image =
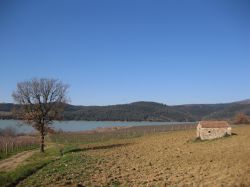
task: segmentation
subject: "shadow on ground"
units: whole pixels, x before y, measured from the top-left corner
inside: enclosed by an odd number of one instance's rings
[[[124,143],[122,144],[115,144],[107,145],[97,146],[82,148],[74,148],[67,150],[63,151],[63,155],[64,154],[75,152],[78,152],[92,150],[107,149],[115,148],[120,147],[131,145],[134,143]]]

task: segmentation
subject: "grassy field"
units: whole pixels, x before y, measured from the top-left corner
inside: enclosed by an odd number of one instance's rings
[[[16,170],[4,171],[0,170],[0,186],[15,186],[21,181],[34,173],[40,169],[60,158],[60,155],[57,149],[58,148],[53,147],[48,149],[47,148],[47,152],[43,154],[39,153],[38,151],[34,153],[31,157],[23,161],[21,165],[14,169]]]
[[[195,141],[195,130],[192,129],[168,132],[159,132],[147,134],[141,136],[105,139],[96,139],[92,142],[87,143],[81,142],[86,139],[77,138],[78,141],[68,141],[74,139],[69,134],[63,137],[64,141],[60,141],[60,136],[53,144],[44,157],[46,161],[37,153],[16,170],[8,173],[9,177],[17,175],[21,171],[26,171],[25,167],[32,168],[32,164],[39,169],[32,171],[25,176],[30,176],[19,182],[17,186],[250,186],[250,126],[233,127],[233,132],[238,135],[210,141]],[[6,179],[6,174],[1,173],[0,180]]]

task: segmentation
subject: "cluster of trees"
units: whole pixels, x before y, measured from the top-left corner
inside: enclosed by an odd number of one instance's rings
[[[125,104],[121,105],[101,106],[75,106],[66,104],[64,110],[62,114],[64,120],[77,120],[100,121],[185,121],[194,121],[214,119],[222,119],[231,120],[239,113],[243,113],[250,116],[250,103],[239,103],[217,104],[200,104],[190,105],[168,106],[163,104],[151,102],[135,102],[137,103]],[[19,108],[19,105],[7,104],[0,104],[0,118],[8,119],[17,117],[11,115],[12,108]]]
[[[6,112],[0,111],[0,119],[13,119],[13,116],[11,112]]]
[[[220,119],[231,120],[233,119],[235,115],[241,112],[247,115],[250,115],[250,104],[233,103],[223,104],[201,104],[189,105],[169,106],[158,103],[150,102],[138,102],[134,103],[121,105],[103,106],[77,106],[67,105],[65,109],[64,115],[64,119],[69,120],[78,120],[111,121],[181,121],[179,122],[191,121],[189,122],[195,121],[215,119],[220,120]]]
[[[240,113],[236,115],[234,119],[234,124],[249,124],[250,122],[249,118],[246,114],[242,113]]]
[[[193,121],[194,119],[188,115],[184,113],[178,111],[169,106],[163,104],[151,102],[138,102],[134,103],[121,105],[103,106],[94,106],[90,107],[82,106],[76,107],[69,105],[65,108],[64,119],[72,120],[76,120],[109,121]]]

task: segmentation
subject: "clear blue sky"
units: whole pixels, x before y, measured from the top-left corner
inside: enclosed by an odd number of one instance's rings
[[[156,1],[152,0],[91,0],[87,1],[79,0],[60,0],[26,1],[0,0],[0,102],[12,102],[11,94],[16,87],[17,82],[37,77],[57,78],[70,85],[70,95],[72,104],[85,105],[102,105],[133,102],[142,100],[159,102],[168,104],[201,103],[210,103],[227,102],[250,98],[250,1],[246,0],[187,0]]]

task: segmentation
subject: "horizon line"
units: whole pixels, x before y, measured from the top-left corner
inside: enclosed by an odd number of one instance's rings
[[[98,105],[88,105],[78,104],[68,103],[66,104],[77,106],[87,106],[85,107],[94,106],[100,106],[100,107],[104,106],[108,106],[123,105],[137,103],[143,102],[148,103],[154,103],[161,104],[169,106],[174,106],[191,105],[205,105],[226,104],[234,103],[249,102],[250,104],[250,99],[246,98],[248,99],[244,99],[235,101],[222,102],[208,103],[192,103],[176,104],[172,104],[170,105],[166,103],[154,101],[140,100],[131,102],[123,103],[112,104]],[[0,104],[15,104],[17,103],[11,102],[0,102]]]

